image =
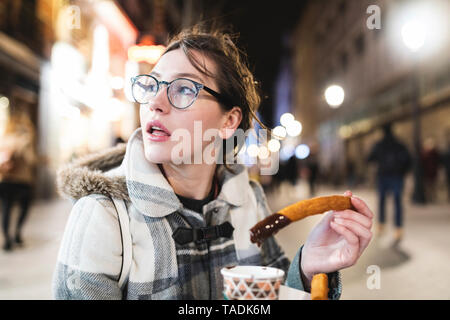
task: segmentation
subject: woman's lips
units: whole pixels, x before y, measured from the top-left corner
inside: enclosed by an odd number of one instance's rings
[[[148,135],[149,140],[157,142],[167,141],[170,137],[170,133],[169,131],[160,121],[156,120],[152,120],[147,123],[146,127],[146,131]]]
[[[163,134],[161,135],[158,133],[157,132],[151,133],[148,132],[148,139],[151,141],[157,142],[161,142],[166,141],[170,139],[170,136],[166,134]]]

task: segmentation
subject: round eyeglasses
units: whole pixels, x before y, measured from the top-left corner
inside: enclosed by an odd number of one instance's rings
[[[198,82],[185,78],[177,78],[170,82],[157,80],[156,78],[150,75],[139,75],[132,78],[132,95],[136,102],[143,104],[149,103],[157,94],[162,84],[167,85],[167,97],[172,106],[179,109],[183,109],[187,108],[193,104],[197,98],[200,90],[203,89],[221,102],[226,105],[230,105],[229,100],[219,93]]]

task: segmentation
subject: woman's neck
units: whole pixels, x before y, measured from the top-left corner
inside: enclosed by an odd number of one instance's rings
[[[176,165],[165,163],[159,167],[163,169],[163,173],[176,194],[183,196],[183,197],[201,200],[208,196],[211,189],[216,168],[216,164],[202,164],[180,165]]]

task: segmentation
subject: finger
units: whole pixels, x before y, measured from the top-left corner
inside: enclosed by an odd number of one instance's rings
[[[365,202],[359,198],[354,196],[352,196],[351,199],[352,204],[354,208],[355,208],[357,212],[361,213],[369,218],[373,218],[374,214],[373,213],[369,208]]]
[[[335,218],[342,218],[346,219],[353,220],[364,226],[366,228],[370,230],[372,226],[372,220],[370,219],[366,216],[358,212],[351,210],[345,210],[341,211],[336,211],[334,215]]]
[[[350,220],[337,218],[335,220],[338,225],[342,225],[343,226],[352,232],[358,237],[359,245],[358,256],[360,256],[365,249],[366,249],[369,244],[371,239],[372,239],[372,232],[356,222]]]
[[[361,255],[365,249],[366,249],[370,242],[372,238],[372,237],[368,238],[360,238],[359,257],[360,255],[361,257]]]
[[[332,221],[330,223],[331,228],[341,235],[346,239],[349,244],[355,245],[359,245],[359,240],[357,236],[352,232],[347,229],[347,228]]]
[[[337,218],[337,222],[335,218],[335,220],[338,225],[342,225],[350,231],[354,233],[357,238],[358,238],[359,244],[358,256],[360,256],[370,242],[372,237],[372,233],[361,225],[355,222],[350,220],[342,219]]]
[[[348,190],[344,192],[344,196],[351,197],[352,197],[352,192],[349,190]]]
[[[371,231],[364,227],[364,226],[353,220],[340,218],[335,218],[334,221],[336,223],[343,226],[348,229],[354,233],[360,238],[371,239],[372,235]]]

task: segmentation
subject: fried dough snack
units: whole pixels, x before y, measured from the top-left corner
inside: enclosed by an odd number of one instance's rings
[[[251,239],[252,242],[261,245],[264,240],[292,222],[300,220],[311,215],[320,214],[332,210],[338,211],[352,208],[350,197],[334,195],[336,196],[333,196],[318,197],[300,201],[284,208],[277,213],[271,215],[258,223],[252,228],[250,229]]]
[[[311,215],[318,214],[328,211],[333,210],[339,211],[351,208],[351,202],[350,197],[342,196],[328,196],[324,197],[319,197],[301,201],[284,208],[277,213],[284,215],[293,222],[304,218]]]
[[[353,208],[350,197],[335,195],[337,196],[331,196],[319,197],[300,201],[284,208],[277,213],[271,215],[258,223],[252,228],[250,229],[251,241],[258,244],[260,246],[264,240],[292,222],[300,220],[311,215],[320,214],[332,210],[339,211]],[[328,275],[321,273],[313,276],[311,283],[311,300],[327,300],[329,291],[328,284]]]
[[[328,300],[328,294],[329,290],[328,285],[328,277],[325,273],[321,273],[313,276],[313,278],[311,282],[311,300]]]

